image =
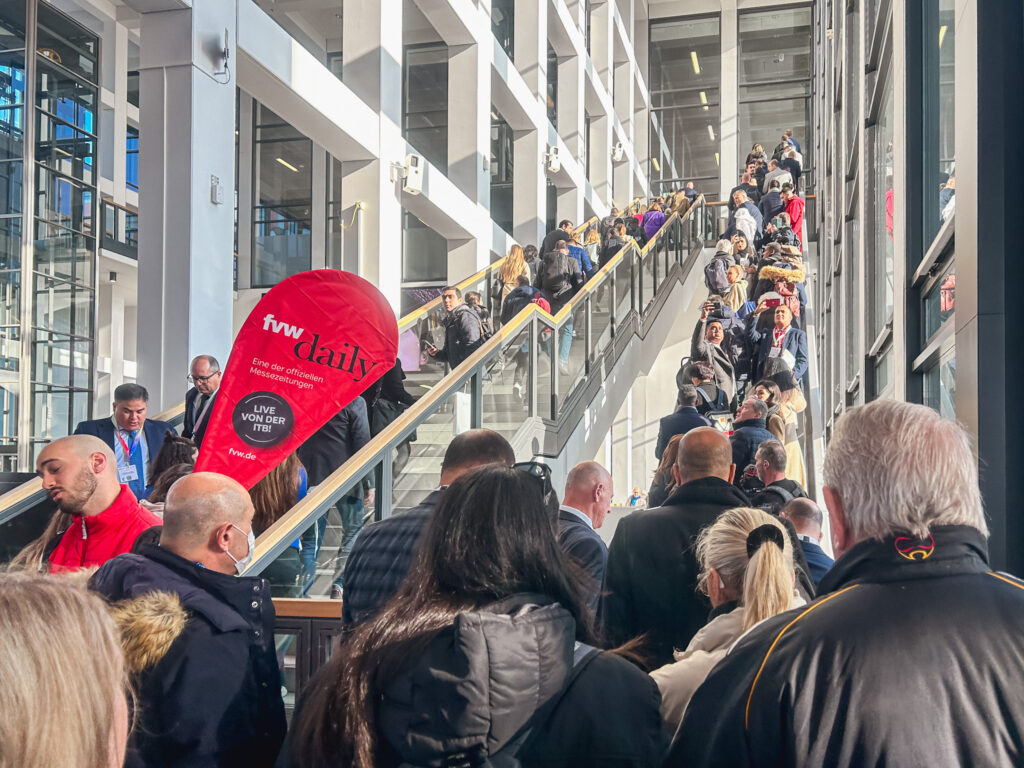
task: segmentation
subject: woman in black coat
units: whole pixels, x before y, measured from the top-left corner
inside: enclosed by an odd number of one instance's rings
[[[312,768],[341,765],[365,768],[459,764],[472,765],[514,757],[524,766],[660,766],[663,749],[658,691],[648,676],[624,658],[576,642],[591,640],[591,617],[581,597],[581,574],[561,552],[537,482],[530,475],[497,465],[462,476],[447,489],[424,534],[413,569],[399,593],[377,617],[356,628],[314,680],[296,714],[289,739],[278,765]]]

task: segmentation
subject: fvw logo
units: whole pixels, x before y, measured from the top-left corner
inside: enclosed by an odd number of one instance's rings
[[[287,337],[298,339],[302,334],[304,329],[297,326],[275,320],[273,314],[267,314],[264,318],[263,328],[277,334],[283,333]]]

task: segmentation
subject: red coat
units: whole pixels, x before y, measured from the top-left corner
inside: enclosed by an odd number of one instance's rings
[[[805,201],[796,194],[787,202],[786,211],[790,215],[791,228],[799,240],[801,244],[804,244],[803,230]]]
[[[100,565],[121,554],[129,552],[141,533],[151,527],[162,524],[161,519],[141,506],[127,485],[122,484],[120,493],[112,505],[98,515],[92,516],[72,516],[72,522],[49,556],[50,572],[68,571]]]

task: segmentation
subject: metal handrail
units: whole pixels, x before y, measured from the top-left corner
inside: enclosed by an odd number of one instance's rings
[[[465,360],[365,445],[257,538],[254,557],[245,574],[259,573],[329,506],[351,490],[381,462],[390,478],[390,457],[392,449],[422,424],[442,401],[462,389],[468,379],[479,377],[487,360],[524,329],[532,325],[534,317],[557,327],[563,324],[569,312],[606,283],[608,277],[630,252],[635,252],[638,259],[644,257],[635,242],[629,242],[553,317],[533,303],[517,314]],[[657,242],[668,230],[670,223],[678,221],[681,225],[704,202],[701,195],[681,218],[674,213],[649,242]],[[382,488],[382,494],[391,492],[391,488]]]

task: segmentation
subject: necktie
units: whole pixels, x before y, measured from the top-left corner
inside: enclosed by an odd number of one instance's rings
[[[130,431],[128,443],[130,454],[127,461],[136,468],[137,474],[137,479],[128,484],[132,491],[139,500],[145,496],[146,482],[145,465],[141,443],[136,444],[137,431]]]

